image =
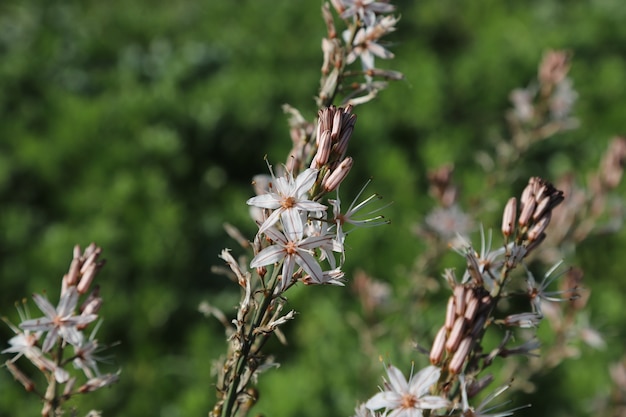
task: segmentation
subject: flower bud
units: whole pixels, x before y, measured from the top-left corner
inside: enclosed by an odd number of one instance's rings
[[[456,350],[462,337],[463,337],[465,325],[465,321],[463,317],[459,316],[456,320],[451,331],[449,336],[446,342],[445,347],[448,352],[452,352]]]
[[[507,238],[514,232],[516,217],[517,205],[517,201],[515,197],[511,197],[508,201],[503,214],[502,225],[502,231],[503,235]]]
[[[452,358],[449,365],[449,371],[453,374],[459,374],[461,371],[470,351],[472,344],[472,338],[469,336],[462,340]]]
[[[443,357],[447,330],[444,326],[438,332],[434,340],[430,353],[430,362],[434,365],[438,365],[441,361]]]
[[[353,160],[350,156],[342,161],[339,165],[328,177],[323,179],[323,187],[326,192],[330,192],[336,190],[341,183],[347,176],[353,164]]]

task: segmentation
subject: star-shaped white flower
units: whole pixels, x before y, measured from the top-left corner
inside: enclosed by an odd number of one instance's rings
[[[288,237],[291,233],[285,234],[274,227],[270,227],[265,231],[266,235],[275,243],[261,251],[251,261],[251,268],[254,268],[276,263],[283,262],[281,284],[277,289],[279,293],[284,291],[291,281],[296,264],[302,267],[305,272],[315,281],[322,282],[326,279],[318,262],[310,251],[323,245],[327,245],[331,238],[329,235],[308,237],[303,239],[302,232],[292,237]]]
[[[74,314],[76,307],[79,295],[75,287],[69,287],[62,296],[56,309],[45,297],[37,294],[33,296],[34,301],[45,315],[45,317],[23,321],[19,327],[25,330],[36,331],[48,331],[42,347],[42,352],[47,352],[53,347],[56,342],[57,336],[60,336],[71,345],[77,346],[81,344],[83,340],[83,335],[78,326],[86,325],[97,318],[97,315],[93,314],[82,315],[78,316]]]
[[[378,410],[383,408],[386,410],[385,415],[389,417],[423,417],[422,409],[437,409],[449,406],[450,402],[446,399],[442,397],[430,395],[426,395],[429,391],[431,386],[438,381],[441,370],[433,365],[423,369],[416,374],[411,376],[408,382],[403,375],[396,367],[389,365],[387,369],[387,373],[389,381],[385,383],[386,390],[379,393],[366,402],[365,406],[371,410]]]
[[[317,176],[318,170],[314,169],[307,169],[294,179],[292,175],[288,174],[284,177],[275,178],[274,185],[275,192],[271,192],[251,198],[247,201],[248,205],[274,210],[259,228],[259,233],[262,233],[275,224],[281,219],[286,230],[295,235],[301,234],[304,227],[301,216],[301,212],[322,211],[328,209],[325,205],[312,201],[308,199],[308,193],[315,183]]]

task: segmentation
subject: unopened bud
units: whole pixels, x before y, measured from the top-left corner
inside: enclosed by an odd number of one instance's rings
[[[507,203],[504,210],[502,222],[502,232],[504,236],[508,238],[513,232],[515,227],[516,216],[517,206],[517,201],[515,197],[511,197]]]
[[[330,131],[326,130],[327,131],[322,132],[321,136],[318,142],[318,146],[316,154],[311,163],[310,168],[319,169],[328,162],[331,150],[332,145],[332,141]]]
[[[80,281],[76,287],[79,294],[85,294],[88,290],[99,268],[94,262],[86,270],[83,274]]]
[[[34,383],[10,360],[5,361],[5,365],[15,379],[23,385],[27,392],[33,391],[35,387]]]
[[[466,287],[462,285],[458,285],[454,288],[455,306],[455,314],[458,316],[463,316],[465,308],[465,299]]]
[[[80,259],[76,257],[72,260],[72,261],[65,281],[68,286],[73,286],[74,284],[75,286],[78,281],[80,266]]]
[[[475,318],[477,311],[478,313],[479,302],[477,298],[472,298],[467,305],[464,316],[464,317],[470,324],[474,319]]]
[[[449,365],[449,371],[453,374],[459,374],[461,371],[470,351],[471,346],[473,342],[472,338],[469,336],[462,340],[452,358]]]
[[[539,221],[532,226],[528,232],[527,236],[528,242],[532,242],[538,239],[542,235],[549,224],[551,219],[551,212],[547,212]]]
[[[456,318],[455,307],[455,300],[454,296],[450,296],[447,306],[446,312],[446,316],[444,324],[444,326],[447,330],[451,330],[453,325]]]
[[[344,158],[347,151],[348,145],[354,129],[354,125],[350,125],[342,130],[341,134],[337,140],[335,145],[333,151],[340,159]],[[357,115],[351,115],[355,117]]]
[[[530,243],[526,246],[526,252],[523,257],[529,256],[528,255],[545,240],[546,236],[545,232],[540,234],[533,240],[528,242]]]
[[[445,347],[448,352],[452,352],[456,350],[463,336],[465,327],[465,319],[461,316],[456,318],[456,320],[446,342]]]
[[[101,306],[103,301],[99,294],[99,286],[96,285],[90,294],[85,301],[81,306],[79,310],[82,315],[97,314]]]
[[[519,217],[518,223],[522,228],[528,225],[534,213],[536,207],[536,203],[533,198],[526,203],[522,206],[522,210]]]
[[[323,183],[323,187],[326,192],[330,192],[336,190],[339,185],[343,182],[347,176],[353,164],[353,160],[350,156],[342,161],[339,165],[328,177],[324,179]]]
[[[438,365],[441,361],[443,357],[447,330],[444,326],[438,332],[434,340],[430,353],[430,362],[434,365]]]

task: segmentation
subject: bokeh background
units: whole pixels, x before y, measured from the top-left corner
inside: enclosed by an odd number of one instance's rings
[[[120,384],[73,402],[84,413],[90,406],[103,410],[105,416],[205,416],[214,403],[212,361],[225,352],[224,331],[218,321],[201,316],[196,307],[205,299],[232,315],[239,293],[229,281],[210,272],[222,247],[237,247],[222,230],[226,220],[252,238],[255,229],[245,205],[252,175],[266,172],[264,154],[274,163],[282,162],[291,146],[282,103],[294,105],[312,120],[321,61],[320,44],[326,30],[320,16],[320,1],[133,0],[85,1],[3,0],[0,11],[0,314],[17,321],[14,301],[45,290],[53,300],[58,296],[60,279],[70,263],[73,244],[99,243],[108,262],[98,278],[105,302],[99,340],[121,343],[107,352],[112,358],[104,370],[122,369]],[[434,204],[427,192],[426,172],[444,163],[454,162],[464,205],[483,197],[484,173],[476,160],[476,150],[492,150],[494,140],[506,133],[504,118],[510,90],[529,84],[545,49],[564,48],[573,52],[571,76],[579,96],[574,112],[582,126],[536,146],[524,162],[525,173],[552,178],[571,170],[581,181],[597,166],[611,136],[624,132],[626,101],[626,10],[622,0],[567,1],[397,1],[401,21],[389,40],[396,59],[379,65],[405,73],[406,81],[392,84],[377,100],[356,109],[359,119],[350,152],[356,163],[342,198],[349,200],[369,176],[375,178],[370,188],[394,203],[384,211],[392,225],[356,232],[349,242],[347,276],[362,270],[391,285],[393,295],[402,293],[415,258],[426,249],[412,231]],[[383,368],[378,355],[408,371],[411,363],[425,364],[425,357],[406,347],[411,339],[427,343],[441,323],[446,294],[433,292],[431,298],[414,300],[419,309],[392,305],[375,320],[384,329],[375,340],[364,341],[355,323],[363,323],[361,307],[350,289],[297,287],[290,298],[290,306],[301,313],[286,329],[289,346],[271,345],[282,367],[262,376],[257,412],[270,416],[350,416],[356,403],[375,393]],[[603,351],[581,346],[581,356],[537,378],[534,392],[515,393],[514,404],[534,403],[518,415],[551,416],[590,415],[596,398],[610,389],[608,366],[624,355],[626,316],[623,311],[626,233],[588,238],[566,261],[583,268],[592,294],[587,316],[608,342]],[[40,408],[5,371],[0,373],[0,416],[37,416]],[[500,226],[495,212],[481,220],[487,228]],[[521,188],[502,189],[502,203]],[[0,334],[6,342],[12,332],[3,326]]]

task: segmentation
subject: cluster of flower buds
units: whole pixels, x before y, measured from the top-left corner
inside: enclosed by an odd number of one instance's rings
[[[276,288],[277,293],[282,293],[298,279],[307,284],[341,284],[342,275],[333,252],[343,254],[343,241],[345,236],[341,228],[344,223],[359,224],[353,217],[356,211],[374,198],[369,199],[356,207],[351,206],[347,213],[342,214],[339,199],[328,200],[327,204],[332,205],[332,219],[328,206],[322,202],[322,197],[338,188],[347,176],[353,163],[352,157],[346,157],[347,147],[353,131],[356,119],[351,106],[344,108],[331,106],[320,110],[315,132],[316,138],[315,154],[311,155],[310,166],[297,176],[288,171],[284,176],[274,177],[266,182],[267,188],[257,189],[257,196],[248,200],[247,204],[264,210],[257,212],[256,220],[260,225],[255,245],[255,256],[251,264],[263,277],[266,273],[265,266],[272,264],[282,264],[281,284]],[[324,260],[331,268],[324,272],[319,264]],[[371,224],[382,216],[362,221]]]
[[[326,193],[336,190],[339,185],[347,176],[353,164],[353,159],[350,157],[346,157],[346,151],[356,123],[356,115],[351,113],[352,107],[350,105],[345,108],[330,106],[319,111],[316,137],[317,151],[311,162],[310,168],[319,170],[323,192]]]
[[[546,237],[545,231],[550,222],[553,209],[564,200],[563,192],[557,189],[550,183],[538,177],[532,177],[522,193],[520,200],[519,217],[517,211],[517,201],[514,197],[509,200],[504,211],[502,223],[502,232],[506,240],[514,235],[515,244],[525,248],[525,256],[540,244]]]
[[[323,107],[332,103],[337,92],[343,90],[350,90],[344,99],[342,103],[359,104],[364,103],[374,98],[379,90],[385,88],[385,82],[377,82],[373,81],[374,76],[387,80],[403,80],[403,75],[396,71],[379,69],[375,67],[375,58],[390,59],[395,56],[381,44],[380,39],[386,35],[394,31],[398,18],[386,14],[393,12],[396,8],[387,1],[371,1],[331,0],[333,6],[342,21],[348,26],[339,37],[328,2],[324,4],[322,8],[323,17],[327,27],[327,37],[322,40],[323,62],[321,70],[322,76],[318,101],[318,106]],[[361,75],[365,77],[364,83],[352,83],[344,86],[343,79],[354,75]],[[361,62],[362,71],[347,71],[346,67],[355,62],[358,58]]]
[[[440,365],[455,375],[463,372],[467,362],[472,360],[475,346],[479,346],[486,327],[496,320],[492,315],[510,271],[518,265],[526,255],[545,239],[545,230],[550,221],[552,211],[563,199],[563,193],[542,178],[532,177],[525,188],[520,199],[519,215],[516,198],[511,198],[507,204],[503,214],[502,231],[506,240],[512,239],[511,243],[505,243],[504,247],[493,251],[483,243],[480,255],[470,248],[466,248],[464,254],[468,265],[461,283],[458,283],[452,270],[446,271],[446,277],[453,290],[453,294],[448,301],[444,325],[438,331],[430,351],[430,360],[433,365]],[[541,297],[550,299],[545,290],[551,280],[547,280],[538,286],[529,274],[529,288],[528,292],[533,312],[510,315],[500,322],[508,326],[533,327],[542,317],[538,304]],[[498,352],[505,352],[504,348]]]
[[[453,294],[448,300],[444,324],[437,333],[430,352],[430,360],[433,365],[443,364],[453,375],[461,372],[475,342],[481,337],[493,306],[493,299],[484,287],[476,285],[473,281],[463,284],[455,283],[453,271],[447,270],[448,280],[454,283]]]
[[[94,244],[90,244],[82,254],[79,246],[74,247],[74,255],[68,273],[63,276],[60,300],[58,306],[54,307],[45,296],[36,294],[32,297],[40,310],[44,313],[43,317],[31,319],[26,308],[17,308],[22,322],[18,326],[6,321],[15,334],[9,341],[10,347],[1,352],[16,354],[13,358],[6,362],[7,367],[17,380],[29,391],[36,392],[44,401],[43,416],[57,415],[54,408],[75,394],[90,392],[117,381],[119,373],[109,374],[101,374],[98,368],[96,352],[101,348],[95,338],[95,329],[88,338],[84,333],[89,324],[97,320],[102,301],[98,286],[91,287],[96,274],[105,263],[99,259],[102,250]],[[17,366],[16,361],[22,357],[26,358],[46,376],[48,384],[45,394],[38,390],[34,382]],[[78,376],[73,374],[72,369],[81,370],[87,381],[76,388]],[[59,384],[66,384],[60,398],[55,387]],[[64,353],[64,348],[72,347],[72,353]],[[79,304],[79,298],[85,295],[83,302]]]

